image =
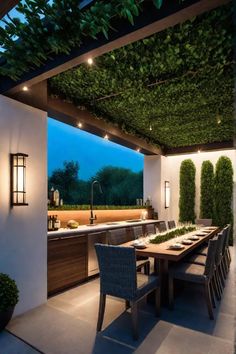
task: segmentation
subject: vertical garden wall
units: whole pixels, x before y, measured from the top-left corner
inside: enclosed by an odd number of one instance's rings
[[[214,205],[214,169],[213,164],[208,159],[207,161],[203,161],[201,169],[201,185],[200,206],[200,218],[213,219]]]
[[[219,226],[223,227],[229,223],[233,225],[232,197],[233,195],[233,169],[231,161],[228,157],[222,155],[217,162],[216,166],[215,177],[214,200],[214,223]],[[231,238],[230,242],[233,243],[233,234],[231,231]]]
[[[192,160],[190,159],[186,159],[181,163],[180,172],[180,188],[179,211],[179,221],[182,222],[190,222],[194,223],[195,221],[195,181],[196,169],[194,164]]]

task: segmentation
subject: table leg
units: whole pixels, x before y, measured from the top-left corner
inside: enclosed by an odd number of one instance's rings
[[[167,304],[168,302],[168,274],[169,264],[168,260],[160,259],[158,259],[158,273],[160,281],[161,293],[161,303],[163,304]]]

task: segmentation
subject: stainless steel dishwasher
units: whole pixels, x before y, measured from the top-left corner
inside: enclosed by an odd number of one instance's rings
[[[96,253],[94,246],[97,242],[98,243],[106,244],[107,242],[106,232],[98,232],[96,233],[92,233],[88,234],[88,276],[91,276],[99,273],[99,269],[98,264]]]

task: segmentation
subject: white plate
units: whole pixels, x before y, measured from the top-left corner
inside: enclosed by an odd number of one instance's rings
[[[193,240],[194,241],[199,240],[199,237],[197,236],[192,236],[188,237],[189,240]]]
[[[169,249],[175,250],[179,250],[184,249],[184,246],[182,244],[176,243],[177,244],[173,244],[169,246]]]
[[[190,245],[193,244],[193,241],[192,241],[188,239],[184,240],[182,240],[182,244],[186,245]]]

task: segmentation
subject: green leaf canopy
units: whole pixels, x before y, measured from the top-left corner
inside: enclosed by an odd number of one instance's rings
[[[54,77],[50,81],[50,90],[52,95],[58,96],[80,107],[85,107],[97,117],[113,124],[127,133],[133,134],[144,139],[148,142],[168,148],[216,142],[233,141],[233,99],[234,95],[233,68],[233,45],[232,4],[226,5],[144,39],[121,48],[94,59],[95,65],[91,66],[84,64]]]

